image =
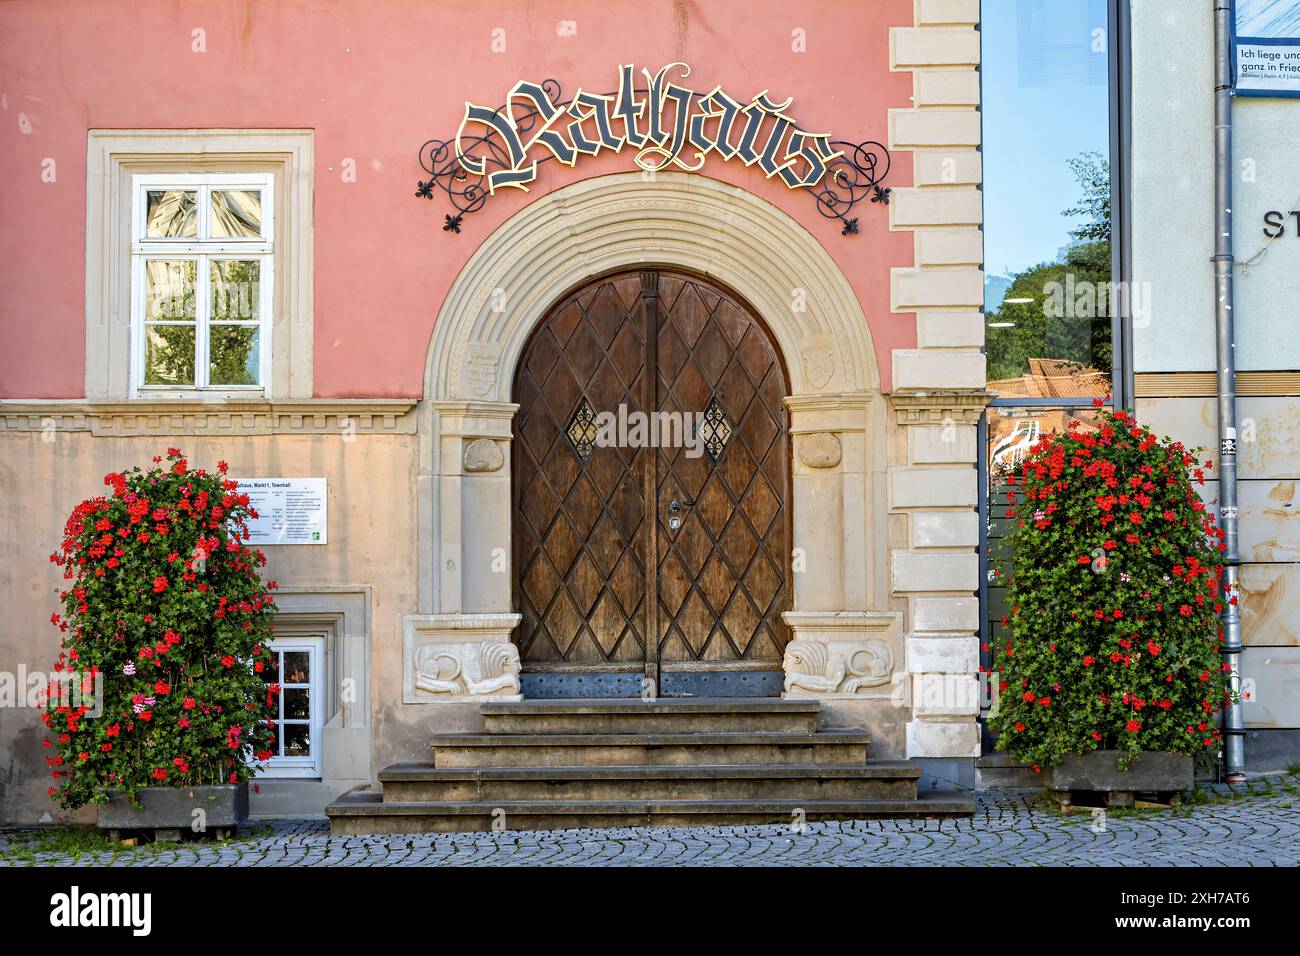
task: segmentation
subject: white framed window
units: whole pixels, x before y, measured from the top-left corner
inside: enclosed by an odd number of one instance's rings
[[[193,392],[265,393],[270,379],[274,274],[274,176],[270,173],[221,173],[213,174],[137,174],[132,177],[131,280],[132,326],[131,372],[132,394],[138,397]]]
[[[281,690],[276,697],[277,714],[272,754],[260,776],[273,777],[321,777],[322,715],[324,707],[322,681],[324,661],[323,639],[319,638],[272,639],[269,647],[273,656],[273,664],[262,672],[266,684],[279,683]]]

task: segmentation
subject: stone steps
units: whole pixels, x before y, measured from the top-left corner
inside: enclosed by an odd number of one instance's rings
[[[529,734],[714,733],[741,730],[754,732],[811,733],[815,731],[820,704],[815,701],[785,701],[778,699],[696,699],[647,701],[636,700],[528,700],[517,703],[489,702],[481,705],[485,732],[491,734]]]
[[[327,808],[333,834],[384,834],[487,831],[497,826],[509,830],[640,827],[694,827],[728,825],[784,824],[839,819],[968,816],[974,811],[969,796],[931,792],[910,799],[850,800],[697,800],[552,801],[405,803],[383,801],[381,793],[365,792],[346,795]]]
[[[689,766],[550,767],[467,769],[446,769],[422,762],[393,765],[379,773],[385,802],[617,801],[652,800],[891,800],[915,798],[920,769],[905,762],[874,762],[863,765]]]
[[[817,729],[819,702],[771,699],[593,700],[486,702],[481,705],[484,733],[436,733],[431,739],[432,761],[394,764],[379,773],[382,790],[348,793],[326,808],[332,832],[348,834],[640,826],[664,827],[771,823],[892,816],[947,816],[972,814],[975,806],[967,795],[949,792],[916,793],[921,770],[907,761],[868,761],[868,735],[856,729]]]
[[[851,730],[829,730],[810,733],[780,733],[764,732],[652,734],[489,734],[455,733],[433,735],[431,741],[435,766],[449,768],[534,767],[667,765],[674,766],[707,765],[811,764],[860,765],[866,761],[869,738],[864,732]]]

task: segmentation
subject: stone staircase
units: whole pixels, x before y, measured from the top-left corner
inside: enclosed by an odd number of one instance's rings
[[[860,730],[817,730],[818,702],[772,699],[538,700],[482,703],[483,733],[442,733],[432,737],[432,761],[395,764],[379,772],[382,790],[348,793],[326,808],[333,834],[356,834],[491,830],[495,819],[503,817],[506,830],[776,823],[804,820],[971,815],[975,807],[968,795],[950,791],[917,792],[921,769],[905,761],[868,761],[868,736]]]

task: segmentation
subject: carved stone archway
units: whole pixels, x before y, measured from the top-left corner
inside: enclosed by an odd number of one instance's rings
[[[551,193],[523,208],[490,235],[461,270],[440,310],[429,350],[420,412],[421,466],[418,481],[419,613],[406,617],[406,701],[473,698],[473,690],[440,696],[418,686],[416,662],[427,643],[441,643],[468,659],[461,685],[473,687],[468,677],[480,655],[464,649],[478,641],[506,641],[518,617],[511,612],[509,440],[515,406],[508,401],[515,368],[528,336],[556,300],[591,277],[644,264],[676,267],[714,278],[740,295],[762,315],[783,355],[793,391],[787,402],[793,446],[793,531],[802,572],[794,575],[794,609],[787,616],[795,637],[839,644],[886,640],[903,661],[900,615],[883,611],[888,596],[884,485],[886,412],[867,320],[845,276],[815,237],[778,208],[735,186],[688,173],[629,173],[584,180]],[[423,685],[445,687],[446,675]]]

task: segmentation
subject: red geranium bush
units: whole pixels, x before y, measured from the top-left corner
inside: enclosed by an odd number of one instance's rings
[[[147,471],[138,467],[104,476],[113,493],[81,502],[67,521],[61,550],[50,556],[71,583],[60,595],[63,612],[51,616],[63,637],[56,671],[71,672],[88,690],[102,674],[102,711],[94,717],[94,699],[54,698],[45,712],[47,760],[55,782],[49,793],[68,809],[105,801],[108,787],[134,793],[144,786],[183,786],[237,783],[249,779],[271,752],[277,685],[264,682],[273,664],[270,649],[274,581],[263,587],[259,574],[266,556],[247,546],[246,518],[257,516],[219,461],[217,474],[190,469],[180,450],[172,448]]]
[[[1124,767],[1141,751],[1167,751],[1213,759],[1221,739],[1215,718],[1229,698],[1221,656],[1222,534],[1191,483],[1204,483],[1204,466],[1181,443],[1160,439],[1126,413],[1098,407],[1098,430],[1082,431],[1078,422],[1041,440],[1009,480],[1012,554],[1005,645],[995,648],[1000,675],[998,703],[990,722],[1002,750],[1038,769],[1096,750],[1119,750]]]

